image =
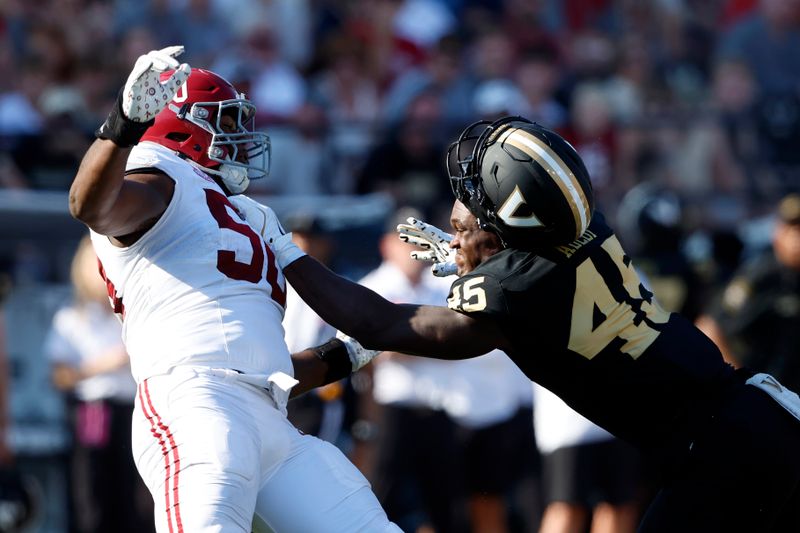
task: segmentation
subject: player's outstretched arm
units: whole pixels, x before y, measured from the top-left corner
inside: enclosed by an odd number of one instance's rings
[[[392,351],[443,359],[463,359],[478,356],[494,349],[504,347],[504,338],[499,329],[489,321],[477,319],[443,307],[392,303],[371,290],[334,273],[310,256],[303,256],[284,268],[284,275],[301,297],[323,320],[358,340],[364,347],[375,350]]]
[[[140,229],[142,225],[163,213],[172,192],[172,181],[161,174],[138,174],[125,179],[125,167],[131,148],[136,144],[153,121],[156,114],[165,107],[188,77],[191,69],[174,58],[184,51],[182,46],[173,46],[140,56],[106,121],[96,132],[97,139],[85,154],[70,190],[69,201],[71,214],[99,233],[114,236],[126,235]],[[166,81],[160,81],[160,74],[169,69],[176,70]]]
[[[251,226],[261,234],[275,253],[276,259],[286,278],[306,303],[326,322],[356,339],[365,347],[370,349],[400,352],[444,359],[460,359],[474,357],[503,346],[503,335],[490,321],[475,319],[444,307],[393,304],[371,290],[334,273],[313,258],[308,256],[292,242],[291,234],[284,231],[273,210],[242,195],[229,198]]]

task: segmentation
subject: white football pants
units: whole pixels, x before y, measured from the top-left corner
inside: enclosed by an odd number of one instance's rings
[[[278,533],[308,533],[401,532],[399,528],[389,521],[365,478],[336,447],[315,437],[301,434],[286,418],[264,390],[237,380],[234,376],[213,375],[183,367],[166,374],[152,377],[139,384],[133,421],[133,452],[136,465],[154,499],[157,533],[191,533],[271,531]]]

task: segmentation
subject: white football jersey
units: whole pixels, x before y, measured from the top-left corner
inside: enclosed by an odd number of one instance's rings
[[[107,237],[93,232],[91,237],[109,288],[109,297],[123,324],[123,339],[131,359],[131,369],[137,382],[181,364],[235,369],[247,373],[271,374],[279,371],[293,376],[293,370],[282,327],[286,289],[285,281],[272,252],[260,236],[241,218],[218,185],[206,174],[168,149],[154,143],[143,142],[132,148],[126,169],[157,168],[175,180],[174,193],[169,205],[157,223],[130,247],[115,247]]]

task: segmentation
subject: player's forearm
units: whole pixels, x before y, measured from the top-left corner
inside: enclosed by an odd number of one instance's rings
[[[307,349],[300,352],[292,354],[292,361],[294,368],[294,376],[299,382],[291,391],[291,398],[301,395],[315,388],[328,384],[326,377],[328,373],[328,365],[317,356],[313,349]]]
[[[444,359],[463,359],[483,354],[500,345],[502,341],[501,335],[492,324],[480,323],[444,307],[392,303],[369,289],[335,274],[311,257],[305,256],[284,268],[284,274],[303,300],[324,320],[337,329],[353,337],[367,349],[393,351]]]
[[[70,213],[75,218],[92,227],[99,223],[107,214],[111,212],[120,194],[123,182],[126,162],[131,149],[120,147],[108,140],[98,139],[90,147],[84,157],[70,189],[69,198]]]
[[[369,337],[388,328],[393,322],[400,319],[398,314],[399,306],[393,304],[367,288],[334,273],[310,256],[305,256],[285,267],[284,272],[287,279],[300,296],[325,322],[359,340],[363,337]]]
[[[391,324],[377,335],[369,335],[358,339],[365,348],[396,352],[446,360],[457,360],[470,358],[482,355],[496,348],[502,348],[503,342],[502,334],[490,323],[477,321],[442,306],[426,306],[402,304],[397,306],[404,315],[403,319]]]

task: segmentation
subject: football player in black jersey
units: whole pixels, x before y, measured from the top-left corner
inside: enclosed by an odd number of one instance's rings
[[[446,274],[453,265],[457,272],[446,307],[392,304],[368,290],[333,274],[311,258],[301,256],[280,231],[266,228],[264,235],[273,245],[286,277],[304,299],[329,323],[359,340],[363,346],[445,359],[474,357],[495,348],[503,349],[530,378],[556,393],[581,414],[647,453],[662,465],[663,486],[644,518],[640,531],[800,531],[800,400],[770,376],[734,369],[724,362],[716,346],[681,315],[665,313],[637,275],[636,269],[600,213],[595,211],[590,179],[577,151],[556,133],[519,117],[507,117],[494,122],[479,122],[467,128],[448,151],[447,164],[456,200],[452,212],[453,237],[416,220],[401,232],[407,240],[428,248],[417,257],[441,262],[435,267]],[[317,352],[325,372],[297,365],[303,388],[346,374],[351,366],[343,348],[333,343]]]

